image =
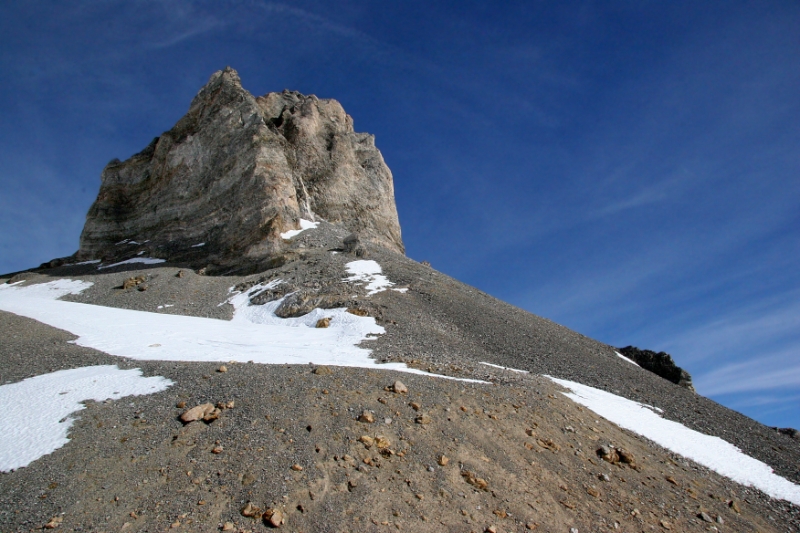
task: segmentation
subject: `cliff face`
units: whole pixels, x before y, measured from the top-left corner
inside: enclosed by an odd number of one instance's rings
[[[352,119],[335,100],[324,100],[294,92],[270,93],[257,99],[242,87],[236,71],[228,68],[215,73],[194,99],[187,114],[140,153],[123,162],[114,160],[104,169],[99,195],[90,209],[80,240],[79,259],[123,258],[126,246],[117,244],[128,239],[145,245],[149,254],[171,260],[200,260],[221,266],[263,261],[282,253],[281,232],[299,228],[299,219],[320,219],[339,224],[366,240],[403,254],[404,250],[394,198],[392,176],[370,134],[354,132]]]

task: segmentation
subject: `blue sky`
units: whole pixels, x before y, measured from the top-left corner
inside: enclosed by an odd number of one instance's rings
[[[500,298],[609,344],[667,351],[693,375],[699,392],[770,425],[800,427],[800,76],[800,4],[793,1],[729,2],[413,2],[106,1],[7,2],[0,6],[0,125],[0,272],[23,269],[75,251],[86,212],[98,191],[100,171],[109,160],[138,152],[185,113],[192,98],[213,72],[229,65],[237,69],[246,88],[256,95],[287,88],[339,100],[354,118],[356,130],[372,133],[395,177],[395,191],[408,255]]]

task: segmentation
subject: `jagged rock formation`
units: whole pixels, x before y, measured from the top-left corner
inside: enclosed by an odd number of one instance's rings
[[[78,259],[123,259],[140,251],[131,249],[126,239],[146,248],[147,254],[171,260],[202,261],[213,266],[261,264],[280,255],[282,246],[281,232],[298,228],[299,219],[322,219],[345,227],[363,239],[403,254],[404,250],[394,197],[392,176],[370,134],[353,132],[353,120],[336,100],[324,100],[290,91],[255,97],[242,88],[238,74],[230,68],[215,73],[194,99],[188,112],[172,129],[153,140],[147,148],[125,161],[114,160],[103,170],[100,192],[89,212],[80,240]],[[192,247],[205,242],[201,250]]]
[[[637,363],[640,366],[650,371],[667,380],[694,391],[691,376],[687,371],[677,366],[671,356],[664,352],[654,352],[650,350],[642,350],[633,346],[629,346],[619,349],[620,353]]]

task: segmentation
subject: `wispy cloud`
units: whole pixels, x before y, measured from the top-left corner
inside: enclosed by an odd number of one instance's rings
[[[771,391],[789,388],[800,390],[800,355],[794,347],[766,357],[761,357],[737,363],[732,363],[694,377],[697,390],[704,395],[710,396],[744,392],[761,391]]]

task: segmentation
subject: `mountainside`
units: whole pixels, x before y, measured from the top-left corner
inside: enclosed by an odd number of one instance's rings
[[[185,117],[146,152],[107,167],[76,256],[0,279],[0,401],[0,531],[263,531],[273,528],[294,532],[391,531],[469,532],[580,531],[800,531],[800,441],[754,421],[639,366],[612,347],[514,307],[404,256],[388,170],[370,140],[360,157],[349,118],[338,104],[286,91],[255,99],[243,91],[233,70],[214,74]],[[333,148],[307,139],[335,117],[345,125],[332,136]],[[273,149],[280,155],[261,165],[259,153]],[[265,192],[266,176],[281,184]],[[267,131],[270,142],[252,139]]]

